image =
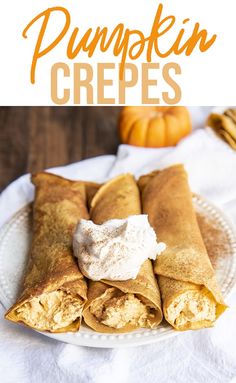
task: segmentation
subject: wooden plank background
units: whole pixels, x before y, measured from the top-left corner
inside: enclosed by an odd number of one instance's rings
[[[0,191],[8,184],[19,176],[27,172],[31,172],[40,171],[46,168],[63,165],[78,161],[82,159],[104,154],[112,154],[116,152],[119,141],[117,130],[117,125],[120,107],[0,107]]]

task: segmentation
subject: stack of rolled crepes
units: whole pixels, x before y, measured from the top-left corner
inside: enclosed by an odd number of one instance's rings
[[[176,165],[161,171],[157,171],[140,178],[139,184],[142,195],[143,212],[148,214],[150,224],[156,232],[159,240],[166,243],[167,248],[163,254],[159,255],[154,263],[154,271],[158,278],[158,282],[161,292],[163,312],[166,320],[177,330],[197,329],[212,326],[217,318],[226,308],[219,287],[200,232],[192,202],[192,195],[188,183],[187,175],[182,165]]]
[[[232,147],[232,149],[236,150],[236,109],[235,109],[229,108],[231,109],[226,109],[223,114],[215,113],[210,114],[207,121],[207,126],[211,127],[216,133],[219,136],[225,141]]]
[[[182,166],[178,165],[160,171],[154,172],[140,178],[137,184],[133,176],[129,174],[119,176],[100,187],[96,184],[79,181],[70,181],[48,173],[39,173],[31,178],[37,189],[34,204],[33,238],[30,259],[25,279],[23,293],[17,302],[6,314],[6,318],[16,322],[21,322],[33,328],[44,331],[56,332],[77,331],[83,315],[85,323],[96,331],[113,333],[128,332],[142,327],[149,328],[156,328],[162,320],[162,307],[166,320],[177,330],[195,329],[212,326],[217,318],[226,308],[198,226],[192,203],[192,195],[188,185],[187,175]],[[124,281],[91,281],[84,278],[79,269],[72,250],[72,238],[76,225],[81,218],[89,218],[87,204],[90,208],[90,219],[97,224],[101,224],[111,219],[123,219],[129,216],[143,213],[148,214],[150,224],[156,232],[158,239],[166,244],[167,248],[152,265],[150,260],[145,261],[135,279]]]

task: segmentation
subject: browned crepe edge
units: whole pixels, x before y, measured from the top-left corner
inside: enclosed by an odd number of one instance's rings
[[[87,201],[88,210],[90,210],[91,206],[91,203],[95,195],[102,185],[102,184],[97,183],[88,181],[80,181],[84,183],[86,191]]]

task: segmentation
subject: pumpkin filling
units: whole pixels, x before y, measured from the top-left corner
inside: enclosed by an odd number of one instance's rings
[[[83,302],[80,297],[72,295],[66,292],[61,290],[56,291],[42,294],[41,296],[33,298],[33,299],[19,307],[16,311],[17,318],[26,324],[32,327],[36,328],[40,330],[57,330],[68,326],[76,320],[81,317],[83,306]]]
[[[127,325],[131,325],[137,327],[154,327],[153,322],[155,315],[153,312],[153,308],[147,304],[141,301],[139,297],[133,294],[129,293],[125,294],[115,288],[110,288],[100,297],[94,300],[90,307],[90,311],[95,317],[97,321],[109,327],[120,329]]]
[[[182,294],[175,299],[173,301],[167,310],[168,321],[173,324],[177,326],[180,330],[183,325],[184,329],[187,323],[191,328],[191,324],[203,321],[208,321],[213,323],[216,319],[216,304],[213,298],[209,297],[208,295],[204,295],[201,291],[189,291]]]

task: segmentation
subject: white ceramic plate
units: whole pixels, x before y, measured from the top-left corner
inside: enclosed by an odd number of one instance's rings
[[[12,305],[16,300],[19,294],[30,247],[32,222],[30,205],[28,205],[13,216],[0,230],[0,280],[1,300],[6,309]],[[232,290],[236,282],[236,239],[233,227],[223,213],[199,196],[194,196],[193,201],[198,214],[199,222],[207,248],[217,275],[217,278],[222,288],[223,295],[226,297]],[[179,334],[167,324],[163,323],[157,329],[151,330],[144,329],[125,334],[103,334],[95,332],[82,324],[80,331],[76,333],[68,333],[58,334],[42,333],[45,335],[58,340],[73,344],[94,347],[125,347],[146,344],[161,340]]]

